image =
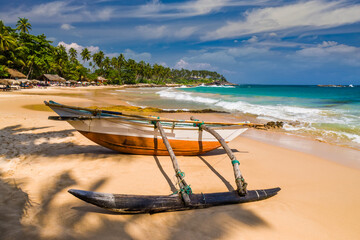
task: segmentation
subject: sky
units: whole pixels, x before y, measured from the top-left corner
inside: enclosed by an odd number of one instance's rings
[[[230,82],[241,84],[346,84],[360,85],[360,0],[213,0],[134,0],[130,1],[118,0],[62,0],[56,1],[34,0],[0,0],[0,19],[7,25],[14,27],[19,17],[28,19],[32,26],[31,34],[44,34],[56,45],[62,44],[68,48],[73,47],[79,52],[86,47],[93,52],[101,50],[109,57],[118,56],[121,52],[128,58],[159,64],[172,68],[203,69],[217,72],[224,75]]]

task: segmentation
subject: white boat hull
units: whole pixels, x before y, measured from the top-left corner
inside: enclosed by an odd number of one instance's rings
[[[124,153],[154,155],[168,155],[168,152],[163,142],[159,132],[150,121],[142,120],[130,120],[125,117],[108,118],[103,117],[81,120],[68,120],[69,123],[78,131],[86,137],[100,145]],[[188,123],[176,123],[176,125],[166,122],[162,122],[165,133],[176,155],[199,155],[215,149],[221,146],[217,139],[208,132],[198,129],[200,128]],[[242,133],[248,129],[237,126],[214,126],[213,129],[217,131],[223,139],[227,142],[231,141]],[[85,115],[84,112],[72,109],[53,106],[50,107],[61,117],[70,116]]]

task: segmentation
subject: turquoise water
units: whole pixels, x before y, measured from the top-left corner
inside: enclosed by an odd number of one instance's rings
[[[360,148],[360,87],[334,87],[300,86],[248,85],[243,85],[239,86],[227,86],[223,87],[209,86],[202,86],[190,88],[175,88],[159,89],[155,90],[160,99],[149,100],[143,105],[157,105],[164,108],[186,109],[203,108],[209,108],[228,111],[241,114],[250,114],[260,119],[268,121],[283,121],[286,123],[284,128],[287,132],[299,135],[310,135],[320,140],[353,147]]]
[[[305,136],[309,136],[318,140],[360,149],[360,86],[348,87],[335,87],[266,85],[243,85],[239,86],[225,86],[221,87],[211,86],[188,87],[178,88],[148,88],[117,90],[117,94],[125,95],[131,105],[157,107],[165,109],[210,109],[226,111],[236,115],[243,115],[255,117],[263,122],[272,121],[281,121],[285,122],[284,129],[287,133]]]

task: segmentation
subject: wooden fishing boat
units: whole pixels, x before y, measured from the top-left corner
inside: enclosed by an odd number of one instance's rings
[[[50,119],[67,121],[82,134],[100,145],[122,152],[138,154],[169,155],[172,161],[179,190],[171,195],[167,196],[154,196],[115,194],[69,189],[70,193],[82,200],[108,210],[123,213],[153,213],[167,211],[176,211],[209,207],[229,204],[242,203],[262,200],[276,195],[280,188],[247,191],[247,185],[239,169],[240,163],[226,143],[246,130],[245,126],[253,126],[257,124],[231,123],[204,123],[197,120],[183,121],[148,116],[130,115],[117,112],[75,107],[63,105],[51,101],[44,103],[58,113],[60,117],[50,117]],[[180,169],[175,155],[197,155],[219,147],[220,145],[224,148],[231,161],[233,168],[237,190],[230,192],[198,194],[194,194],[184,179],[185,175]]]
[[[96,143],[100,145],[116,151],[124,153],[150,155],[169,155],[167,150],[161,139],[158,129],[154,127],[152,120],[158,120],[158,118],[133,115],[127,115],[117,112],[67,106],[50,101],[45,103],[61,117],[57,118],[53,117],[50,119],[65,120],[84,136]],[[199,129],[199,122],[190,121],[172,120],[160,118],[163,122],[165,133],[176,155],[199,155],[215,149],[221,146],[214,136]],[[238,125],[222,123],[209,124],[215,130],[228,142],[232,140],[247,130],[246,124],[238,124]]]

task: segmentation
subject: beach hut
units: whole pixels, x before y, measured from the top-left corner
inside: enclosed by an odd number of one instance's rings
[[[59,83],[65,83],[66,81],[65,79],[55,74],[43,74],[40,78],[48,83],[54,84]]]
[[[25,79],[26,77],[27,76],[22,73],[14,69],[8,68],[7,70],[10,75],[10,78],[15,79]]]
[[[98,76],[96,80],[96,83],[101,84],[105,83],[106,81],[107,83],[107,79],[103,78],[105,77]]]

